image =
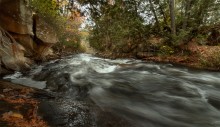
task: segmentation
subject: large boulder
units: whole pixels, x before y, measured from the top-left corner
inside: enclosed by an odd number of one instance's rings
[[[6,70],[4,69],[15,71],[19,71],[24,69],[28,69],[29,68],[30,60],[25,57],[24,56],[24,51],[25,49],[12,38],[10,34],[0,27],[0,71],[1,69],[0,74],[2,73],[2,70]]]
[[[58,40],[55,30],[47,23],[41,18],[35,15],[33,17],[33,13],[28,5],[28,4],[30,0],[0,0],[0,26],[4,29],[10,33],[15,40],[25,48],[25,56],[26,56],[38,59],[44,59],[48,54],[52,54],[51,46],[53,46]]]
[[[24,34],[33,35],[33,29],[32,31],[33,26],[32,13],[30,9],[28,8],[27,4],[28,0],[0,0],[0,24],[3,28],[9,32],[11,32],[19,34]]]
[[[20,34],[10,33],[16,41],[24,47],[25,47],[25,56],[29,57],[34,55],[35,54],[37,45],[34,41],[32,36],[30,35],[24,34]]]
[[[35,40],[36,40],[38,44],[37,51],[39,57],[43,58],[48,55],[52,53],[51,49],[50,49],[54,44],[58,42],[58,38],[56,33],[54,29],[51,25],[46,22],[45,21],[45,20],[41,18],[37,15],[35,14],[33,18],[34,20],[34,30]]]
[[[31,9],[27,6],[29,0],[0,0],[0,26],[11,34],[18,43],[22,45],[26,49],[25,51],[25,55],[30,56],[32,56],[34,51],[34,42],[32,38],[33,34],[33,24],[32,13]]]
[[[42,41],[42,42],[50,44],[54,44],[58,42],[58,39],[56,33],[54,29],[51,25],[46,22],[45,21],[45,20],[35,14],[34,17],[35,22],[34,20],[35,24],[36,22],[36,30],[34,32],[36,37]]]

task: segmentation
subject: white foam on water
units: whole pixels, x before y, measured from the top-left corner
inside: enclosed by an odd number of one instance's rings
[[[2,78],[4,79],[16,79],[22,76],[22,73],[20,72],[15,72],[15,73],[10,75],[6,75],[6,76]]]
[[[25,78],[21,72],[15,72],[14,74],[8,75],[2,78],[8,80],[9,80],[14,83],[18,84],[22,84],[22,85],[31,87],[40,89],[44,89],[46,86],[46,82],[44,81],[35,81],[30,78],[26,77]],[[39,66],[38,68],[34,69],[29,73],[31,74],[35,74],[41,71],[43,66]]]
[[[22,84],[22,85],[35,88],[42,89],[46,88],[46,81],[35,81],[29,78],[20,78],[16,79],[10,81],[17,84]]]
[[[220,77],[218,77],[211,75],[203,74],[205,75],[201,75],[198,77],[202,80],[210,82],[220,82]]]
[[[87,68],[87,69],[91,68],[97,72],[100,73],[109,73],[114,71],[117,67],[117,65],[110,65],[110,61],[112,60],[101,59],[101,58],[94,57],[88,54],[81,54],[77,56],[77,57],[70,60],[69,63],[71,65],[82,66],[79,68]],[[86,70],[84,69],[83,69],[84,71]]]
[[[114,71],[117,67],[117,66],[112,65],[114,66],[109,65],[105,65],[103,66],[92,66],[92,67],[96,72],[101,73],[109,73]]]
[[[160,69],[161,69],[159,65],[149,64],[141,64],[143,67],[143,65],[149,68],[154,68],[159,70]]]
[[[127,59],[115,59],[117,60],[106,59],[106,61],[117,64],[127,64],[131,63],[131,60]]]

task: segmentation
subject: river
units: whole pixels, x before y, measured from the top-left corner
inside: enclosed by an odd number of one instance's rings
[[[9,75],[3,78],[13,82],[50,91],[59,95],[59,102],[55,103],[59,105],[65,114],[69,114],[64,118],[68,120],[64,126],[71,127],[130,127],[215,127],[220,127],[220,73],[218,72],[201,71],[175,66],[171,64],[163,64],[148,62],[144,62],[139,60],[129,59],[119,59],[113,60],[100,58],[87,54],[78,54],[49,62],[38,66],[34,66],[31,71],[24,73],[17,72],[13,75]]]

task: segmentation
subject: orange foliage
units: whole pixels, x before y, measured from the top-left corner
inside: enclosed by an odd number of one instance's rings
[[[14,109],[19,110],[15,112],[12,111],[4,113],[0,119],[3,121],[7,122],[9,127],[48,127],[47,123],[40,118],[37,114],[38,106],[37,104],[40,103],[35,99],[31,98],[30,95],[33,91],[33,89],[21,89],[17,90],[5,90],[5,92],[3,91],[4,98],[0,98],[1,101],[5,101],[12,105],[16,104],[16,106],[14,106]],[[21,114],[19,112],[20,107],[21,108],[25,106],[30,108],[29,109],[26,113]]]

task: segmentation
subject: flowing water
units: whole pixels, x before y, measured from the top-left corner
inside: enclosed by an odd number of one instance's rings
[[[24,74],[18,73],[4,77],[5,79],[9,79],[13,82],[44,89],[55,92],[57,94],[62,98],[59,104],[62,109],[66,111],[67,114],[71,112],[76,115],[68,115],[68,123],[64,126],[95,127],[117,127],[115,126],[122,127],[180,127],[220,127],[220,72],[213,72],[193,70],[181,67],[177,67],[170,64],[165,64],[149,63],[131,59],[122,59],[112,60],[99,58],[88,54],[77,54],[69,57],[43,64],[43,65],[34,67],[30,72]]]

